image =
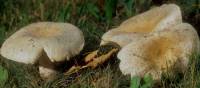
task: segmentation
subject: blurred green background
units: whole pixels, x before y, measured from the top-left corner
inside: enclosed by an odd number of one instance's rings
[[[98,48],[99,42],[100,44],[102,34],[109,30],[111,28],[118,26],[122,21],[156,6],[159,6],[166,3],[174,3],[180,6],[181,8],[184,22],[188,22],[194,26],[200,35],[200,0],[0,0],[0,47],[5,39],[22,27],[34,22],[46,21],[63,22],[68,22],[73,24],[79,27],[83,31],[86,41],[86,45],[84,49],[81,53],[83,55]],[[106,64],[94,70],[88,69],[79,74],[77,78],[71,80],[69,76],[60,75],[57,79],[50,81],[46,82],[41,79],[38,74],[38,69],[34,66],[30,66],[7,60],[1,56],[0,61],[1,66],[8,70],[8,76],[7,81],[3,84],[2,88],[129,88],[130,84],[130,77],[122,75],[118,68],[119,61],[117,59],[114,61],[110,61]],[[178,75],[171,78],[167,76],[164,76],[162,81],[159,85],[159,87],[168,88],[199,88],[200,86],[199,82],[200,82],[199,74],[200,72],[198,66],[199,61],[195,59],[195,61],[191,62],[191,68],[187,71],[189,72],[182,75]],[[198,56],[194,56],[198,58]]]

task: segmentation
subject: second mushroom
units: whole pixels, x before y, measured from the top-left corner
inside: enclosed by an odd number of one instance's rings
[[[167,69],[177,67],[176,71],[177,70],[184,71],[188,67],[189,57],[192,53],[199,52],[200,44],[197,32],[195,30],[190,24],[184,23],[183,24],[182,19],[181,12],[179,6],[172,4],[165,4],[161,6],[153,8],[148,11],[141,14],[135,16],[125,21],[118,27],[110,30],[103,35],[102,38],[101,47],[111,43],[115,46],[118,45],[122,48],[117,55],[117,56],[120,61],[120,65],[119,67],[122,73],[126,75],[130,74],[132,76],[138,76],[142,77],[146,74],[151,74],[154,80],[158,80],[161,78],[161,74],[171,69]],[[90,54],[86,57],[86,61],[96,58],[98,50]],[[107,55],[112,55],[108,53]],[[107,58],[109,57],[104,57]]]

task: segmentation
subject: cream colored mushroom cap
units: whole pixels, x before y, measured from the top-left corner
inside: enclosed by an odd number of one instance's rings
[[[3,44],[1,48],[1,55],[6,58],[11,60],[28,64],[34,64],[40,57],[44,52],[47,55],[51,62],[58,62],[66,60],[69,60],[69,58],[79,53],[82,49],[84,45],[84,37],[81,31],[76,27],[71,24],[67,23],[46,22],[37,22],[39,23],[34,23],[29,25],[22,28],[7,39]]]
[[[105,44],[106,42],[110,41],[118,43],[122,47],[129,43],[133,40],[138,36],[144,36],[146,34],[153,32],[161,31],[169,28],[178,24],[182,23],[182,18],[180,9],[177,5],[173,4],[165,4],[161,6],[153,8],[141,14],[135,16],[123,22],[119,27],[112,29],[107,32],[102,36],[102,40],[101,44]]]
[[[189,56],[194,52],[196,52],[199,48],[199,40],[198,35],[194,28],[190,25],[186,23],[183,23],[176,26],[175,26],[169,30],[163,30],[162,32],[158,32],[153,34],[149,37],[144,38],[138,41],[132,41],[131,43],[124,47],[122,49],[118,54],[117,56],[120,61],[120,70],[121,70],[123,74],[131,74],[131,76],[137,76],[135,75],[143,76],[147,73],[151,74],[155,80],[161,78],[161,73],[164,72],[174,65],[176,65],[179,69],[180,70],[186,70],[189,59]]]

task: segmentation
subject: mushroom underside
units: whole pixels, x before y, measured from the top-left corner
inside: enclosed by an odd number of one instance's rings
[[[61,71],[65,69],[59,68],[62,64],[64,64],[65,61],[57,62],[51,62],[49,58],[45,52],[43,51],[42,55],[40,56],[38,62],[39,68],[39,72],[40,76],[44,79],[51,79],[55,77],[55,76],[61,72],[63,72]]]

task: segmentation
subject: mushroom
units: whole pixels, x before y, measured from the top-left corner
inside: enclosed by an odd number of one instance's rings
[[[174,26],[181,23],[182,22],[182,18],[180,9],[177,5],[173,4],[165,4],[161,6],[153,8],[148,11],[130,18],[122,23],[121,24],[119,27],[112,29],[107,32],[102,36],[102,40],[101,45],[103,45],[110,41],[114,42],[118,44],[122,47],[130,43],[132,40],[139,39],[143,36],[145,36],[150,33],[164,30],[172,26]]]
[[[112,29],[107,32],[102,36],[102,40],[100,45],[100,49],[103,46],[110,44],[110,43],[119,50],[125,46],[133,41],[137,41],[142,39],[143,38],[148,37],[150,33],[158,32],[166,29],[170,27],[181,23],[182,21],[180,9],[177,5],[173,4],[166,4],[159,7],[156,7],[150,10],[139,15],[133,17],[121,23],[121,24],[119,27]],[[91,61],[93,59],[97,56],[97,52],[100,52],[100,50],[95,50],[97,51],[94,51],[85,58],[85,62]],[[116,45],[120,46],[121,47],[116,47]],[[111,53],[110,55],[107,57],[110,57]],[[108,51],[107,55],[109,53]],[[110,52],[112,51],[111,49]],[[112,52],[115,53],[117,52]]]
[[[119,67],[123,74],[131,74],[132,77],[137,75],[143,77],[145,73],[146,74],[151,74],[154,80],[157,80],[161,78],[162,71],[163,72],[165,72],[170,70],[176,67],[176,70],[178,70],[182,72],[185,71],[188,65],[189,60],[189,56],[195,52],[198,52],[200,43],[199,40],[198,35],[194,28],[190,25],[186,23],[182,23],[173,27],[168,30],[164,30],[160,32],[157,32],[153,34],[148,37],[141,39],[142,40],[133,41],[124,47],[120,50],[117,56],[120,60],[120,64]]]
[[[182,22],[182,18],[180,9],[177,5],[173,4],[165,4],[161,6],[153,8],[148,11],[133,17],[123,22],[119,27],[112,29],[105,33],[102,37],[101,46],[104,46],[110,43],[116,43],[112,45],[119,45],[119,52],[117,56],[120,61],[120,69],[124,75],[131,74],[131,76],[139,76],[143,77],[145,73],[146,74],[151,74],[155,80],[160,79],[162,73],[169,70],[166,68],[170,68],[177,67],[181,72],[185,70],[187,66],[189,60],[189,56],[195,51],[199,50],[199,39],[197,34],[194,28],[190,25]],[[99,49],[89,54],[85,59],[85,61],[96,59],[96,55]],[[104,57],[107,58],[109,57]]]
[[[3,44],[1,48],[1,55],[6,58],[14,61],[23,63],[28,64],[34,64],[39,63],[39,72],[42,78],[47,79],[52,76],[53,77],[57,72],[58,74],[58,70],[57,66],[62,62],[70,60],[70,58],[78,54],[82,49],[84,45],[84,38],[83,34],[78,28],[71,24],[67,23],[46,22],[37,22],[39,23],[34,23],[29,25],[22,28],[7,39]]]

